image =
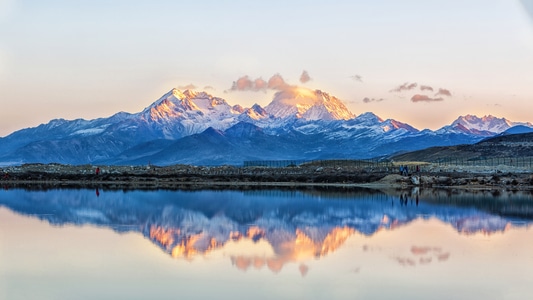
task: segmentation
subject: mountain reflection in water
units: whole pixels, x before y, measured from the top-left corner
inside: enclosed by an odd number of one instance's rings
[[[370,236],[381,230],[391,230],[420,219],[437,219],[452,226],[457,232],[464,234],[504,232],[512,227],[530,225],[529,220],[497,215],[492,212],[498,201],[490,194],[466,195],[456,195],[470,200],[451,202],[450,198],[438,191],[392,191],[387,193],[368,190],[336,190],[331,192],[315,190],[197,191],[138,191],[88,190],[54,190],[42,191],[8,190],[0,193],[0,204],[20,214],[35,217],[55,225],[92,225],[110,228],[118,232],[139,232],[171,256],[177,258],[191,259],[197,255],[203,255],[222,247],[230,242],[248,241],[252,243],[267,242],[273,253],[262,256],[241,254],[231,256],[232,263],[242,271],[252,266],[259,268],[266,266],[276,273],[287,263],[325,256],[337,250],[351,236],[355,234]],[[450,254],[442,249],[415,246],[410,250],[414,256],[423,255],[417,262],[424,265],[432,260],[445,261]],[[413,258],[397,257],[399,264],[411,265],[416,262]],[[531,206],[531,195],[526,193],[517,198]],[[307,267],[303,264],[298,268],[303,275],[307,272]],[[480,202],[481,208],[469,204]]]

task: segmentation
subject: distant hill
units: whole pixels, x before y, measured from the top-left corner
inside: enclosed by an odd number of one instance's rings
[[[533,157],[533,132],[528,133],[499,135],[494,137],[488,138],[475,144],[438,147],[432,147],[425,149],[401,154],[393,156],[392,159],[396,161],[425,161],[430,162],[451,159],[478,159],[502,157]]]
[[[529,133],[533,132],[533,128],[523,125],[518,125],[510,128],[499,134],[500,135],[507,135],[518,134]]]

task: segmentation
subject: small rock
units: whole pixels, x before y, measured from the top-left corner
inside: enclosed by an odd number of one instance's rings
[[[467,184],[467,180],[463,178],[459,179],[456,181],[457,186],[458,185],[465,185]]]
[[[441,184],[447,184],[451,182],[451,179],[449,177],[445,176],[440,176],[436,178],[436,181]]]
[[[429,176],[421,176],[420,178],[420,182],[423,184],[430,184],[434,183],[434,178]]]

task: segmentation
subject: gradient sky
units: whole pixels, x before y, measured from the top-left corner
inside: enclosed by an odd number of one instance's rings
[[[225,99],[231,104],[267,106],[274,92],[231,91],[232,83],[242,77],[268,79],[277,73],[289,83],[325,91],[343,100],[354,114],[371,111],[383,118],[393,118],[420,128],[436,129],[450,123],[460,115],[473,114],[480,116],[490,114],[516,121],[533,121],[533,6],[530,0],[476,0],[276,1],[210,1],[204,0],[190,1],[84,0],[74,1],[0,0],[0,137],[19,129],[36,126],[55,118],[69,119],[107,117],[119,111],[138,112],[172,88],[191,85]],[[312,79],[301,84],[300,77],[305,69]]]

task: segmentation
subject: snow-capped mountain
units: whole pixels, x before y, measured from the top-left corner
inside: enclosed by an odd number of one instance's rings
[[[441,132],[447,131],[448,132],[453,132],[471,134],[487,136],[490,136],[501,133],[512,127],[519,125],[523,125],[529,127],[533,127],[533,124],[529,123],[525,123],[515,122],[510,121],[505,118],[498,118],[491,115],[487,115],[480,118],[474,115],[467,115],[465,116],[461,116],[457,119],[450,125],[442,128]]]
[[[151,105],[143,110],[138,116],[139,119],[146,122],[154,132],[162,138],[169,139],[175,139],[201,132],[210,127],[220,130],[224,130],[237,123],[237,118],[241,113],[228,104],[224,99],[212,96],[204,92],[196,92],[189,90],[182,92],[176,89],[173,89]]]
[[[477,142],[486,137],[495,135],[518,123],[490,116],[480,118],[469,115],[458,119],[451,124],[436,131],[426,130],[420,131],[407,124],[392,119],[384,120],[369,112],[356,116],[337,98],[321,91],[297,87],[290,87],[275,94],[271,103],[264,108],[257,104],[249,108],[228,104],[224,99],[202,92],[171,90],[139,113],[118,113],[110,117],[91,120],[71,120],[57,119],[33,128],[22,129],[0,140],[0,165],[13,165],[25,163],[106,164],[145,164],[149,162],[162,165],[181,163],[218,165],[225,164],[241,164],[245,160],[369,158],[389,155],[396,152],[417,150],[433,146],[445,146]],[[523,125],[533,127],[529,122]]]
[[[297,87],[293,87],[276,93],[273,100],[265,109],[272,117],[283,119],[293,117],[306,120],[322,120],[326,121],[335,120],[345,120],[352,119],[354,116],[339,99],[319,90],[313,91],[305,88]]]
[[[253,123],[263,120],[267,119],[270,117],[267,111],[259,105],[258,104],[254,104],[251,108],[242,109],[241,115],[237,118],[241,121]]]

